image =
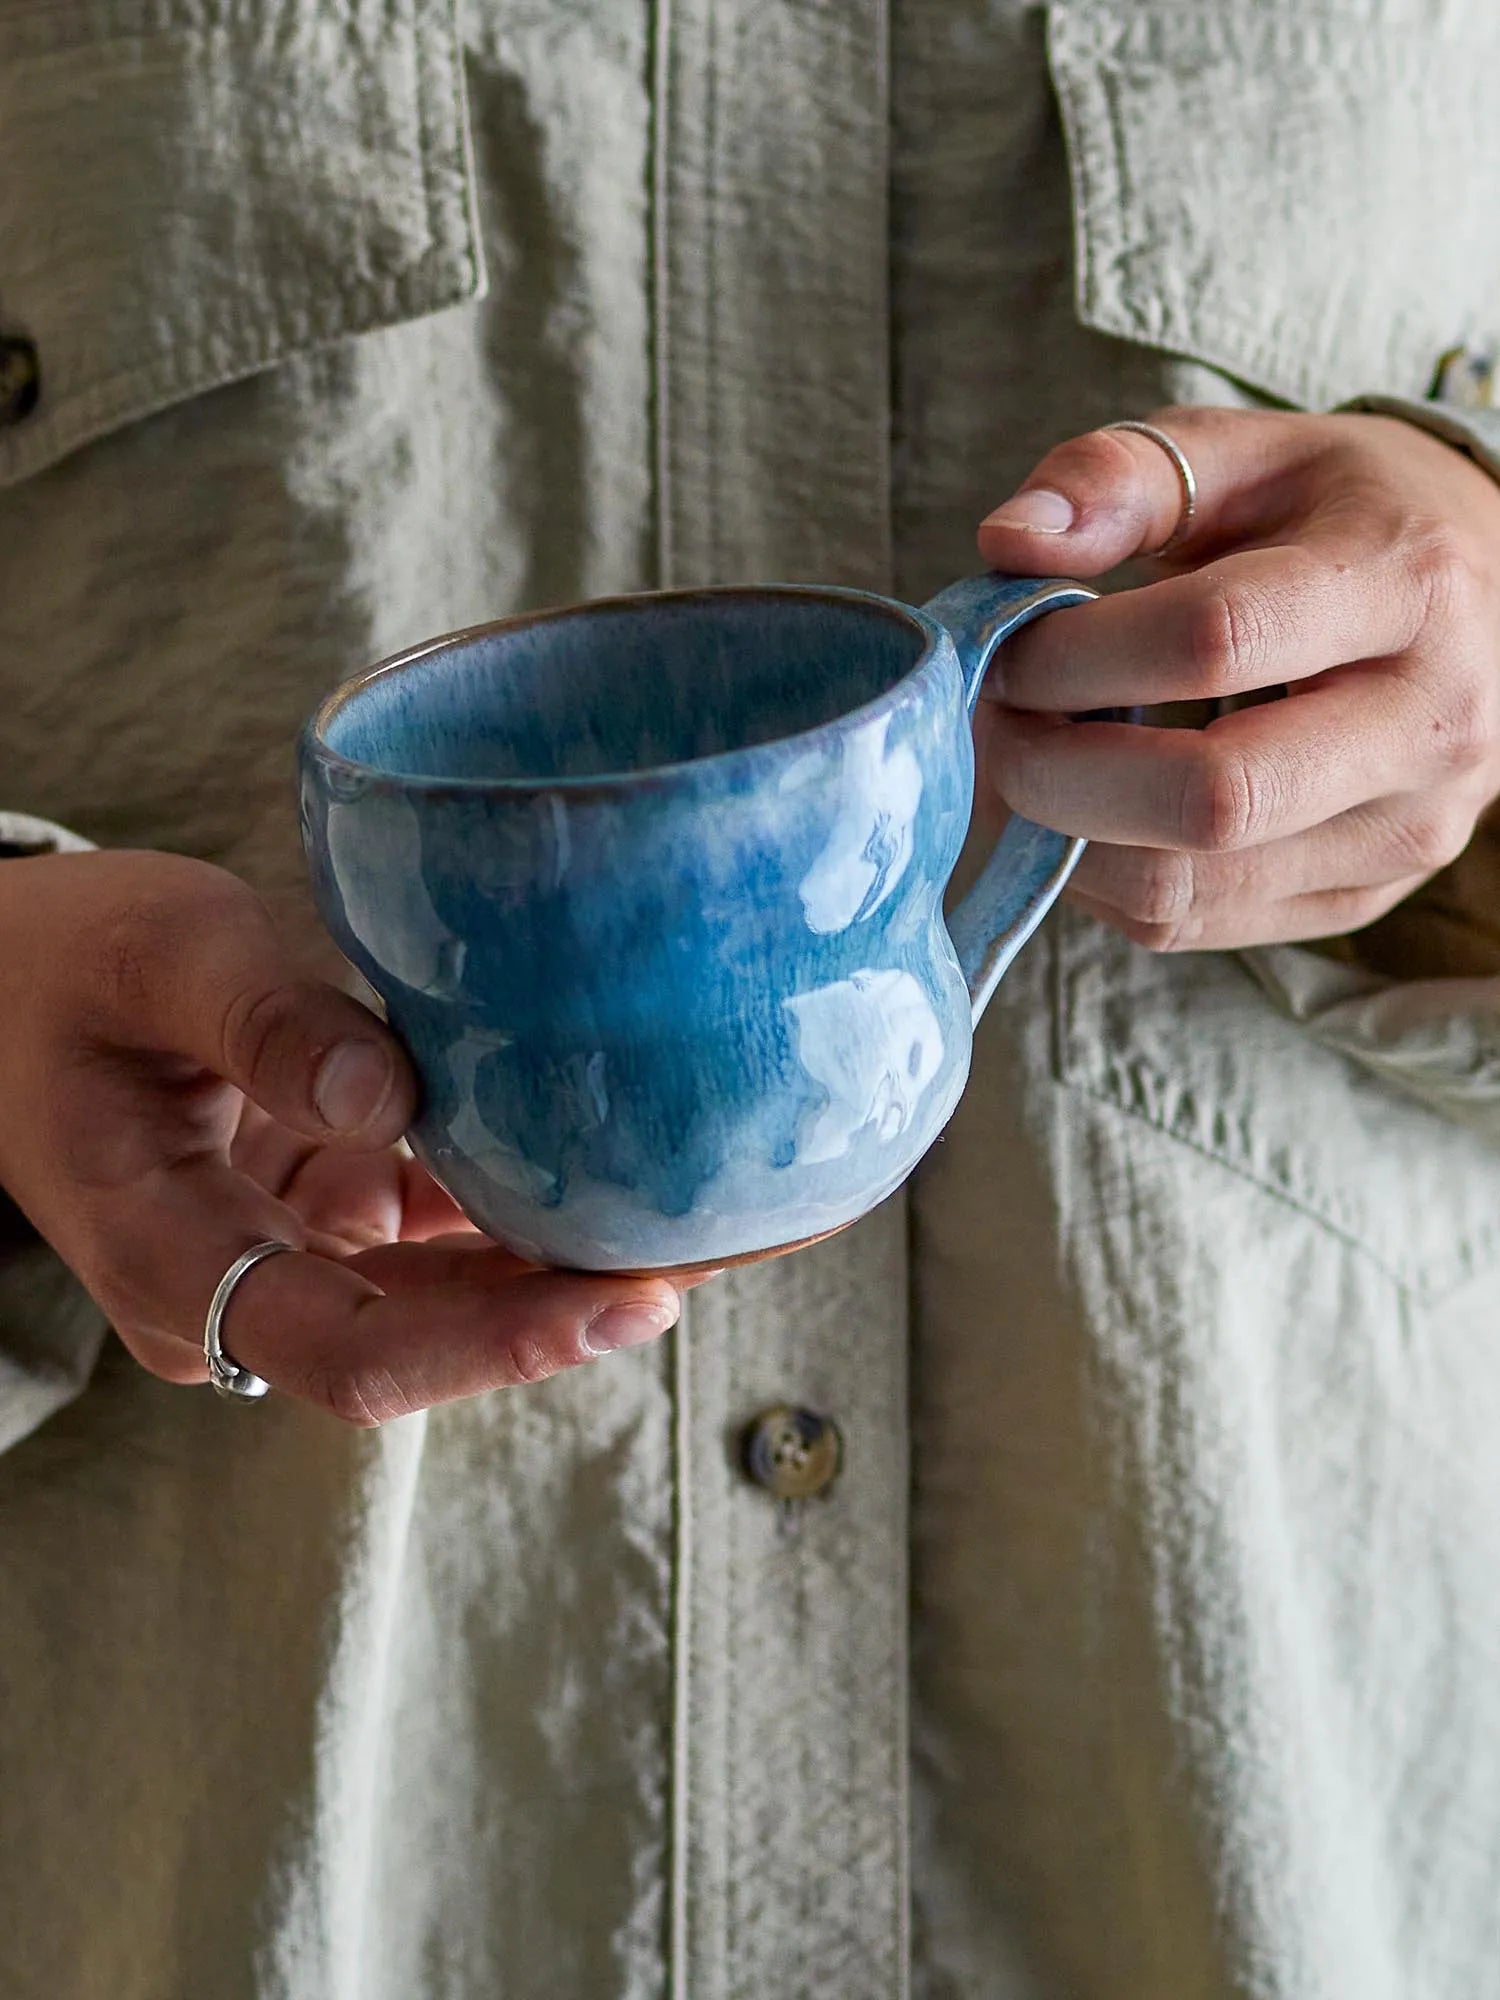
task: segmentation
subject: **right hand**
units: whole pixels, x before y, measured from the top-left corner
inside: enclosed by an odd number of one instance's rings
[[[677,1319],[681,1299],[667,1281],[540,1272],[471,1230],[449,1198],[395,1144],[413,1116],[417,1087],[407,1058],[383,1022],[352,998],[291,964],[264,906],[238,879],[204,863],[161,853],[107,852],[0,861],[0,1184],[83,1281],[138,1361],[172,1383],[206,1380],[201,1337],[211,1296],[228,1265],[254,1242],[275,1237],[296,1247],[250,1270],[235,1293],[223,1330],[226,1351],[278,1389],[363,1425],[495,1387],[534,1381],[608,1350],[653,1338]]]

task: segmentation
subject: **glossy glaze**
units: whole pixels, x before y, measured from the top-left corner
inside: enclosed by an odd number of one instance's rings
[[[955,923],[961,953],[942,922],[941,898],[967,828],[973,785],[968,709],[992,645],[1057,588],[982,578],[939,601],[959,641],[932,617],[861,593],[762,589],[619,600],[457,635],[374,671],[326,702],[302,740],[303,825],[319,905],[339,945],[382,995],[424,1081],[413,1145],[477,1223],[530,1258],[597,1269],[655,1269],[739,1258],[825,1234],[863,1213],[899,1185],[951,1116],[967,1075],[972,1015],[1064,879],[1078,846],[1018,823]]]

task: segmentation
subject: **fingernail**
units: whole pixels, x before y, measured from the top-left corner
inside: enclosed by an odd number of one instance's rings
[[[1042,534],[1059,534],[1071,528],[1075,519],[1075,508],[1066,496],[1047,488],[1025,488],[986,517],[983,525],[1022,529]]]
[[[323,1060],[314,1082],[313,1097],[318,1114],[333,1131],[354,1131],[369,1122],[383,1105],[392,1087],[393,1069],[389,1053],[377,1043],[366,1040],[349,1040],[335,1046]]]
[[[589,1323],[584,1333],[584,1345],[595,1354],[646,1343],[658,1337],[677,1321],[680,1309],[678,1305],[652,1301],[638,1301],[606,1308]]]

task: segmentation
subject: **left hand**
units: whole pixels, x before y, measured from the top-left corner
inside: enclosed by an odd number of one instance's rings
[[[1037,620],[1002,647],[978,719],[981,778],[1009,809],[1091,842],[1070,885],[1073,898],[1140,943],[1159,950],[1227,948],[1340,934],[1373,922],[1464,851],[1478,818],[1500,793],[1500,486],[1456,449],[1398,418],[1196,409],[1165,410],[1152,419],[1181,445],[1199,481],[1196,520],[1151,583]],[[1162,545],[1180,521],[1183,494],[1171,459],[1139,433],[1098,431],[1057,446],[1026,480],[1017,499],[1045,489],[1072,506],[1072,524],[1046,533],[998,510],[979,529],[979,548],[989,566],[1018,574],[1093,577]],[[1224,714],[1200,731],[1065,719],[1090,710],[1240,696],[1285,687],[1286,697]]]

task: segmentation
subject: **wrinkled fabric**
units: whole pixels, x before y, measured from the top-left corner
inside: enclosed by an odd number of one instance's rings
[[[577,1993],[623,2000],[1481,2000],[1499,1992],[1500,1718],[1496,1713],[1500,1228],[1482,839],[1383,949],[1155,959],[1066,911],[1019,958],[982,1025],[966,1101],[909,1191],[842,1238],[696,1292],[675,1337],[549,1383],[353,1435],[275,1395],[252,1413],[144,1376],[46,1249],[7,1224],[0,1278],[0,1990],[17,2000],[459,2000]],[[38,338],[48,416],[0,446],[0,798],[97,841],[184,848],[246,874],[316,952],[298,852],[290,745],[303,712],[341,674],[446,628],[599,592],[730,578],[812,578],[925,595],[973,564],[972,526],[1059,436],[1172,400],[1316,405],[1380,395],[1483,455],[1486,419],[1421,401],[1441,354],[1495,327],[1490,211],[1500,30],[1477,0],[1311,9],[1282,0],[895,0],[469,0],[457,25],[438,0],[90,0],[54,15],[0,0],[0,325]],[[846,1467],[828,1496],[787,1518],[740,1473],[736,1438],[758,1409],[789,1400],[839,1423]]]
[[[1271,999],[1323,1043],[1364,1064],[1390,1084],[1494,1141],[1500,1134],[1500,976],[1409,980],[1384,977],[1357,964],[1329,963],[1314,955],[1280,947],[1245,954],[1246,962]]]
[[[1425,916],[1407,911],[1417,946],[1397,987],[1293,947],[1273,956],[1303,983],[1359,977],[1338,1041],[1253,980],[1239,957],[1150,958],[1069,913],[1052,920],[1007,976],[979,1034],[967,1098],[912,1191],[914,1991],[927,1997],[1437,1995],[1500,1991],[1485,1937],[1499,1862],[1486,1679],[1494,1652],[1485,1434],[1495,1387],[1486,1356],[1500,1323],[1494,1134],[1460,1130],[1392,1085],[1403,1062],[1449,1112],[1487,1116],[1470,1042],[1481,1039],[1495,984],[1446,980]],[[1338,53],[1356,27],[1275,8],[1066,8],[1051,18],[1061,117],[1043,65],[1042,21],[1017,9],[1002,36],[980,4],[896,15],[896,581],[919,597],[967,559],[970,527],[1059,436],[1161,403],[1267,401],[1296,388],[1263,358],[1295,350],[1328,301],[1328,262],[1388,270],[1426,224],[1391,199],[1385,174],[1421,175],[1398,131],[1413,109],[1374,90],[1306,119],[1267,157],[1278,92],[1330,100],[1390,60],[1390,48]],[[1373,199],[1335,166],[1357,118],[1362,149],[1392,146]],[[1452,1041],[1378,1009],[1422,992],[1446,1011]],[[1418,394],[1450,338],[1440,306],[1406,376]],[[1307,399],[1330,404],[1358,385],[1331,348]],[[1461,928],[1471,953],[1487,919],[1482,840],[1467,861],[1480,889]],[[1318,37],[1328,67],[1283,76],[1275,51]],[[1339,201],[1336,227],[1305,228],[1306,184]],[[1229,302],[1259,331],[1230,350]],[[1214,144],[1183,160],[1212,103]],[[1430,301],[1401,287],[1400,309],[1419,321]],[[1223,223],[1253,212],[1257,237]]]

